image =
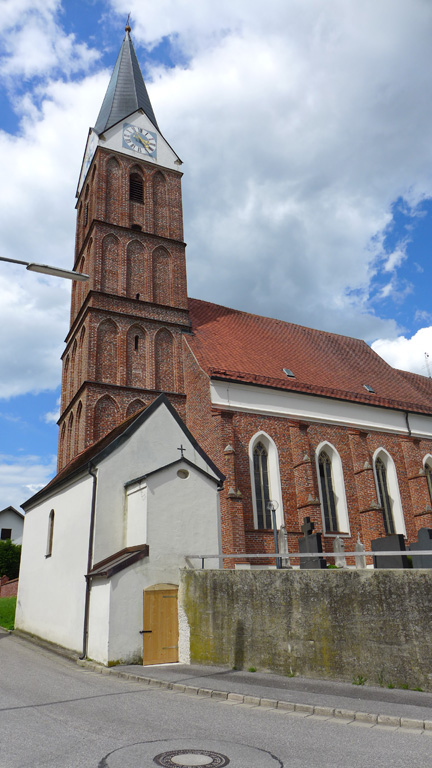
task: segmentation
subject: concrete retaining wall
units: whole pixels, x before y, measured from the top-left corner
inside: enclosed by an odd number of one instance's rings
[[[3,576],[0,580],[0,597],[16,597],[17,595],[19,582],[18,578],[11,580],[9,580],[7,576]]]
[[[432,691],[432,571],[420,570],[345,571],[332,569],[327,571],[201,571],[183,570],[181,574],[180,601],[189,622],[191,663],[227,664],[237,668],[268,670],[284,674],[339,679],[351,682],[360,676],[372,684],[417,687]]]

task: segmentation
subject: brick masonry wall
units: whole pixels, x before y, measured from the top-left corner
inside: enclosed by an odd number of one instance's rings
[[[358,676],[366,678],[369,683],[432,690],[432,571],[369,571],[250,571],[182,570],[178,599],[186,614],[190,631],[191,663],[228,665],[239,669],[253,667],[282,674],[339,679],[351,682]]]
[[[0,598],[7,597],[17,597],[19,579],[9,580],[7,576],[3,576],[0,580]]]
[[[290,551],[298,552],[298,538],[302,536],[301,527],[305,515],[311,517],[317,531],[323,530],[315,457],[317,447],[325,440],[335,447],[341,458],[351,534],[344,537],[346,549],[352,550],[359,537],[369,550],[371,540],[384,535],[383,515],[379,503],[373,469],[373,455],[378,448],[386,450],[394,460],[407,533],[408,542],[416,541],[419,527],[432,527],[432,509],[425,476],[422,470],[424,456],[432,453],[432,441],[417,439],[375,431],[365,431],[329,424],[302,422],[280,417],[240,412],[224,413],[211,408],[209,378],[199,367],[185,340],[184,370],[188,426],[215,463],[228,477],[221,495],[221,508],[224,551],[257,553],[274,551],[273,531],[257,530],[254,525],[249,450],[250,441],[259,431],[268,434],[275,443],[278,455],[285,525]],[[324,551],[332,552],[335,533],[323,537]],[[234,451],[227,456],[224,450],[229,442]],[[238,496],[229,499],[229,488],[234,489]]]

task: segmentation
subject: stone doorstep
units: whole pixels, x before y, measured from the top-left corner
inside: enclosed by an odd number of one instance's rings
[[[285,701],[260,697],[256,696],[203,688],[146,677],[127,672],[119,671],[114,667],[108,668],[91,661],[83,660],[76,660],[79,665],[103,674],[112,674],[136,682],[147,685],[152,688],[162,688],[199,697],[211,698],[217,701],[225,701],[229,703],[245,704],[266,709],[275,709],[281,712],[302,714],[304,716],[317,716],[329,719],[331,718],[346,723],[368,724],[372,726],[410,729],[417,730],[432,731],[432,720],[424,720],[354,711]]]

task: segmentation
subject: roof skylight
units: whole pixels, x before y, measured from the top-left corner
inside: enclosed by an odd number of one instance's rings
[[[367,384],[363,384],[364,388],[370,393],[375,393],[375,391],[372,386],[371,386]]]
[[[288,368],[283,368],[283,372],[285,373],[287,377],[291,378],[295,378],[295,376],[293,372]]]

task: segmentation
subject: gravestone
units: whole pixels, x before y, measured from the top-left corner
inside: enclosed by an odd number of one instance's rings
[[[282,525],[278,531],[278,537],[279,551],[281,558],[282,568],[291,568],[289,556],[288,542],[287,533],[285,527]]]
[[[333,549],[335,556],[334,563],[337,567],[342,568],[347,568],[347,564],[345,554],[345,544],[343,540],[337,535],[333,544]]]
[[[409,548],[410,552],[413,552],[412,557],[412,562],[413,568],[432,568],[432,529],[426,528],[421,528],[417,535],[418,541],[411,544]],[[431,555],[416,555],[414,551],[425,550],[431,551]]]
[[[310,517],[305,517],[304,522],[301,528],[304,534],[304,538],[298,540],[299,549],[300,554],[316,554],[317,558],[300,558],[300,569],[322,569],[328,567],[325,559],[321,557],[322,551],[321,533],[313,533],[314,523],[310,521]]]
[[[366,557],[364,553],[365,552],[365,548],[364,544],[360,541],[360,534],[358,534],[358,539],[354,547],[355,551],[355,567],[358,569],[365,569],[367,566]]]
[[[374,555],[373,560],[374,568],[380,569],[409,568],[409,562],[406,554],[404,554],[406,551],[404,537],[402,534],[393,534],[380,538],[376,539],[371,542],[371,548],[373,552],[395,552],[398,554],[387,556],[382,556]]]

